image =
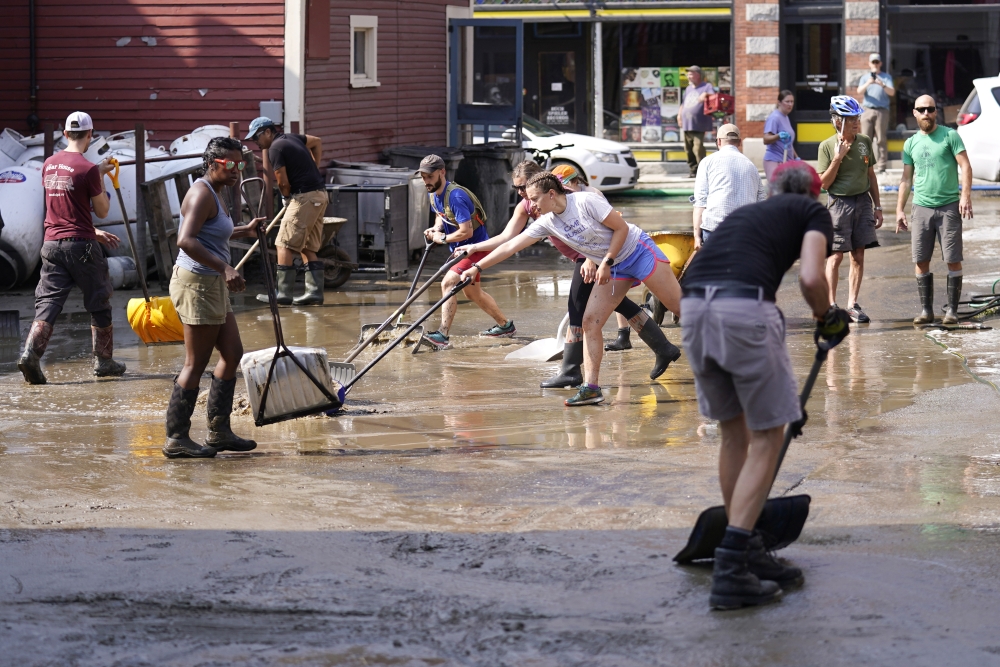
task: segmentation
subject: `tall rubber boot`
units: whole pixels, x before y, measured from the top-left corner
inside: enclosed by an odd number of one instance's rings
[[[229,451],[244,452],[254,450],[258,444],[254,441],[242,438],[234,434],[230,426],[230,422],[236,381],[235,377],[229,380],[221,380],[213,375],[207,402],[207,413],[209,433],[205,441],[206,445],[218,451]]]
[[[681,351],[667,339],[660,328],[652,318],[648,318],[638,333],[640,337],[654,352],[657,357],[653,368],[649,374],[650,379],[655,379],[662,375],[671,363],[681,357]]]
[[[583,383],[582,365],[583,361],[583,340],[572,343],[565,343],[561,371],[558,375],[540,383],[541,388],[562,388],[577,387]]]
[[[116,361],[112,358],[113,350],[113,325],[103,328],[92,326],[94,365],[94,375],[98,377],[120,377],[125,373],[126,367],[124,363]]]
[[[46,384],[47,380],[41,368],[40,359],[46,349],[53,331],[53,325],[43,321],[35,320],[32,324],[27,337],[24,350],[17,363],[18,368],[28,383],[33,384]]]
[[[276,268],[276,295],[278,305],[291,305],[293,300],[292,295],[296,276],[296,272],[294,266],[287,266],[278,264]],[[266,303],[270,302],[267,294],[257,294],[257,300]]]
[[[622,351],[632,349],[630,338],[631,327],[627,326],[617,330],[617,338],[612,342],[605,344],[605,351]]]
[[[928,273],[916,277],[918,292],[921,304],[922,313],[913,319],[913,325],[931,324],[934,322],[933,305],[933,273]]]
[[[324,292],[325,274],[324,264],[320,261],[308,263],[305,275],[305,294],[292,300],[293,305],[299,306],[314,305],[322,305],[324,302]]]
[[[162,451],[167,458],[215,458],[216,452],[214,448],[198,444],[189,437],[191,419],[198,395],[198,389],[187,390],[180,386],[175,379],[172,393],[166,414],[166,431],[167,439]]]
[[[957,311],[962,289],[963,278],[962,275],[954,276],[948,275],[946,283],[946,289],[947,305],[945,313],[942,319],[942,324],[949,325],[954,325],[958,324]]]

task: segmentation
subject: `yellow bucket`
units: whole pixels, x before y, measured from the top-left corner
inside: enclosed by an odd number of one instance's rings
[[[130,299],[127,306],[127,317],[131,327],[146,345],[183,342],[183,328],[170,297],[164,296],[155,296],[150,298],[149,302],[142,298]]]
[[[648,232],[650,237],[667,257],[675,276],[679,277],[684,267],[694,250],[694,238],[693,231],[679,232]]]

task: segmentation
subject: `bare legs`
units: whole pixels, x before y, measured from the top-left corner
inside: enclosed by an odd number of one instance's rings
[[[720,423],[722,442],[719,464],[720,484],[730,525],[748,531],[752,531],[763,507],[773,482],[774,473],[783,440],[783,426],[760,431],[752,431],[747,428],[744,414]]]
[[[224,325],[183,325],[185,342],[185,359],[184,366],[177,378],[177,382],[183,389],[198,389],[200,378],[208,363],[214,350],[219,349],[220,357],[213,374],[221,380],[229,380],[235,377],[239,362],[243,355],[243,348],[234,314],[228,313]]]
[[[858,300],[864,272],[864,248],[850,250],[849,287],[848,300],[846,304],[848,308],[852,307]],[[831,303],[836,303],[836,295],[839,278],[839,270],[844,256],[844,252],[834,252],[827,260],[826,275],[830,290],[830,297]]]
[[[472,283],[463,289],[463,293],[478,306],[498,324],[502,326],[508,321],[493,298],[488,294],[476,283]],[[458,305],[457,296],[448,300],[442,308],[442,317],[439,331],[447,337],[456,314]],[[446,294],[460,282],[460,275],[450,270],[442,281],[442,295]]]

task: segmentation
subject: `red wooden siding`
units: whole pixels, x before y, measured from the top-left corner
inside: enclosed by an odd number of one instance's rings
[[[283,99],[283,58],[284,2],[271,0],[109,0],[96,4],[67,0],[36,0],[39,115],[43,122],[61,123],[75,109],[92,114],[97,130],[123,131],[142,121],[154,133],[150,142],[162,145],[200,125],[239,121],[244,129],[257,114],[259,100]],[[18,66],[11,68],[5,60],[6,75],[0,85],[0,125],[26,131],[28,84],[27,0],[9,0],[2,11],[4,23],[0,37],[0,54],[12,50]],[[16,45],[7,44],[11,22],[16,22]],[[132,39],[122,46],[116,44],[126,36]]]
[[[26,119],[30,112],[29,93],[30,84],[29,63],[29,23],[28,4],[26,0],[5,0],[0,6],[0,62],[2,66],[0,77],[0,129],[6,125],[22,131],[27,127]]]
[[[375,161],[383,148],[399,145],[443,145],[447,143],[447,66],[446,5],[469,7],[467,0],[427,0],[419,3],[393,0],[369,0],[361,10],[356,3],[331,2],[331,38],[330,57],[324,60],[307,59],[306,67],[305,132],[322,137],[325,156],[343,160]],[[351,14],[378,15],[377,51],[377,74],[381,87],[355,88],[349,87],[351,38],[349,18]]]

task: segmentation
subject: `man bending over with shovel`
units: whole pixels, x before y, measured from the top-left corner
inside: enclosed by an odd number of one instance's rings
[[[116,249],[120,242],[117,236],[95,228],[92,217],[105,218],[110,211],[110,201],[103,184],[103,176],[113,168],[106,160],[95,166],[83,156],[92,141],[93,121],[87,113],[74,112],[67,118],[63,134],[69,143],[66,149],[48,158],[43,165],[43,183],[45,194],[44,242],[41,250],[42,268],[35,294],[35,315],[21,356],[16,365],[30,384],[45,384],[47,380],[41,368],[40,359],[46,349],[56,321],[74,285],[81,289],[86,310],[91,314],[95,376],[123,376],[125,364],[112,359],[113,345],[112,310],[110,300],[113,290],[107,262],[101,245]]]
[[[775,295],[785,272],[800,258],[799,286],[817,321],[817,332],[832,348],[849,333],[848,313],[831,304],[823,267],[832,250],[833,230],[830,214],[817,200],[822,182],[813,168],[802,162],[788,162],[774,170],[770,199],[736,209],[713,233],[713,242],[704,245],[689,267],[682,287],[681,314],[683,342],[695,379],[700,413],[720,423],[722,443],[719,464],[719,479],[729,523],[720,547],[716,548],[710,602],[714,609],[730,609],[776,601],[784,588],[802,583],[801,570],[783,564],[769,555],[754,528],[772,485],[786,425],[803,419],[797,389],[785,343],[785,319],[775,303]]]
[[[435,225],[425,231],[425,238],[439,244],[447,244],[453,253],[463,246],[488,240],[489,236],[485,226],[486,218],[478,199],[464,187],[448,181],[446,177],[446,165],[441,157],[433,154],[425,157],[420,163],[419,171],[429,195],[432,208],[437,216]],[[514,322],[506,318],[493,298],[479,286],[480,278],[476,276],[474,281],[462,292],[495,321],[496,325],[480,333],[484,337],[501,338],[512,337],[516,331]],[[457,309],[457,296],[445,303],[442,310],[441,323],[439,330],[424,335],[423,339],[436,349],[443,350],[451,347],[449,334]],[[454,265],[442,281],[442,293],[446,294],[460,282],[462,273],[473,266],[475,262],[486,256],[489,252],[476,252]]]

